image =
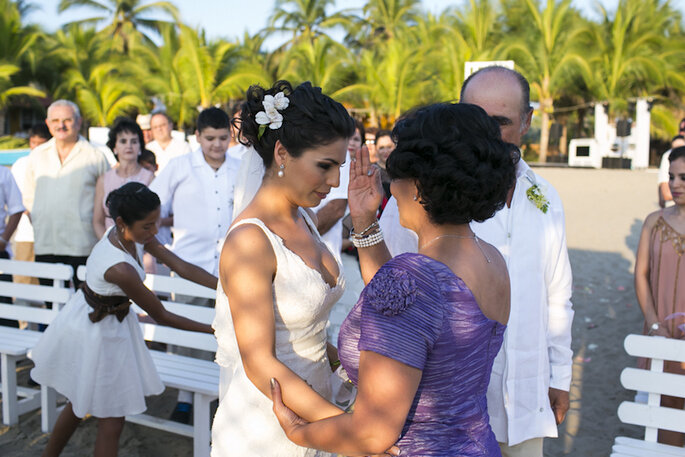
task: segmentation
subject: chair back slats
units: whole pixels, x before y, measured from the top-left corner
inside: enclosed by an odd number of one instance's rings
[[[625,423],[642,426],[648,429],[662,429],[685,433],[685,410],[680,410],[671,408],[656,406],[652,406],[631,402],[622,402],[618,409],[618,416],[621,421]]]
[[[671,373],[663,373],[628,367],[623,370],[620,377],[622,385],[627,389],[662,394],[660,395],[681,396],[685,395],[685,376]]]
[[[632,334],[625,337],[624,345],[626,352],[630,355],[636,357],[656,358],[663,360],[685,362],[685,340],[668,339],[663,337],[658,337]]]

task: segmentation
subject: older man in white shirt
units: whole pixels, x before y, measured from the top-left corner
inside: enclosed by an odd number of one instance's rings
[[[80,111],[75,103],[65,100],[58,100],[51,104],[47,111],[46,123],[53,138],[31,151],[27,164],[23,199],[34,229],[35,261],[70,264],[74,269],[73,283],[77,288],[80,282],[76,276],[76,270],[79,265],[85,265],[86,259],[97,240],[92,224],[95,185],[98,178],[110,168],[104,155],[79,134],[81,123]]]
[[[472,223],[472,229],[479,237],[498,248],[507,262],[511,283],[511,312],[502,348],[495,359],[487,395],[490,423],[498,441],[504,457],[543,457],[543,437],[558,437],[557,424],[562,422],[569,407],[569,393],[572,370],[571,329],[573,310],[570,300],[572,291],[572,275],[566,246],[564,213],[562,203],[555,189],[521,160],[517,164],[515,185],[510,191],[507,203],[494,217],[481,223]],[[462,86],[461,102],[479,105],[499,123],[503,139],[518,146],[530,125],[532,113],[529,103],[529,85],[519,73],[500,67],[488,67],[472,75]],[[418,251],[416,234],[400,226],[395,198],[388,202],[380,220],[391,255]]]
[[[146,148],[154,153],[158,167],[158,173],[164,169],[171,159],[192,152],[189,144],[184,140],[172,137],[171,133],[173,128],[173,123],[170,117],[164,112],[156,112],[151,115],[150,124],[150,128],[153,141],[146,144]]]

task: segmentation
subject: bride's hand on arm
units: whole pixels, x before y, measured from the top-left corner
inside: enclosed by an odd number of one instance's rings
[[[352,223],[355,232],[361,232],[372,224],[377,221],[376,214],[382,200],[383,194],[379,169],[370,162],[368,149],[364,144],[360,151],[356,152],[350,167],[350,177],[348,189],[348,201]],[[364,283],[368,284],[380,267],[392,258],[384,242],[365,248],[358,248],[360,267]]]
[[[350,456],[380,455],[400,455],[400,450],[394,444],[400,435],[419,385],[422,373],[419,369],[414,368],[392,359],[370,351],[362,351],[360,357],[359,380],[358,393],[353,412],[314,422],[308,422],[300,417],[290,409],[287,399],[283,399],[281,394],[287,394],[286,387],[282,387],[276,378],[272,385],[273,410],[288,438],[296,444],[302,446]]]
[[[221,254],[219,269],[219,277],[223,290],[229,298],[229,305],[241,358],[246,374],[251,382],[267,397],[271,398],[270,377],[277,377],[286,390],[285,400],[298,415],[313,421],[340,414],[342,411],[322,397],[310,387],[298,376],[275,357],[275,323],[273,297],[273,279],[276,272],[276,258],[268,238],[258,226],[251,224],[246,224],[234,229],[227,238]]]

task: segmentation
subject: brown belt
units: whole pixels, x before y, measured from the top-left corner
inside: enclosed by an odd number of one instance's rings
[[[86,301],[93,311],[88,314],[90,320],[94,323],[101,321],[108,315],[113,315],[117,318],[119,322],[122,322],[128,313],[131,303],[128,297],[124,296],[104,296],[96,293],[90,289],[84,281],[81,285],[81,289],[84,295]]]

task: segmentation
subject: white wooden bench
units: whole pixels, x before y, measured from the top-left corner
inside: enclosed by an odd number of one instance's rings
[[[194,457],[208,457],[210,452],[210,403],[218,398],[219,382],[219,367],[215,362],[154,350],[150,350],[151,355],[164,386],[192,392],[193,396],[193,425],[184,424],[146,414],[127,416],[126,420],[135,423],[193,438]],[[214,335],[186,331],[150,323],[141,322],[141,328],[146,341],[162,343],[214,352],[218,349]],[[153,275],[147,275],[144,282],[149,289],[160,294],[176,294],[213,299],[216,295],[215,290],[204,287],[181,278]],[[163,301],[165,308],[170,311],[201,322],[211,324],[214,318],[215,309],[167,301]],[[53,390],[46,414],[53,415],[57,410]],[[85,280],[85,267],[79,267],[77,274],[80,280]],[[133,309],[139,314],[146,314],[141,308],[134,304]]]
[[[73,292],[67,285],[73,274],[73,269],[70,265],[19,261],[0,259],[0,274],[8,274],[50,279],[53,285],[47,286],[0,281],[0,297],[14,298],[14,304],[0,304],[0,318],[43,324],[49,324],[56,316],[60,308],[69,298]],[[42,334],[38,331],[0,326],[0,337],[2,413],[4,425],[15,425],[20,415],[41,407],[41,398],[46,401],[47,389],[35,389],[17,386],[17,377],[16,368],[17,362],[26,358],[27,351],[35,345]],[[56,415],[42,415],[42,428],[47,429],[52,428]],[[46,309],[30,306],[36,302],[45,302],[52,303],[52,309]]]
[[[685,433],[685,411],[660,406],[661,395],[685,397],[685,375],[681,375],[663,372],[664,360],[685,362],[685,340],[668,339],[663,337],[636,335],[628,335],[624,342],[625,352],[636,357],[651,358],[651,370],[645,370],[629,367],[624,369],[621,374],[621,383],[627,389],[648,392],[647,404],[626,401],[621,403],[618,409],[618,417],[623,423],[645,426],[645,436],[643,440],[625,437],[617,437],[612,448],[611,457],[685,457],[685,449],[663,444],[657,442],[658,429]]]

